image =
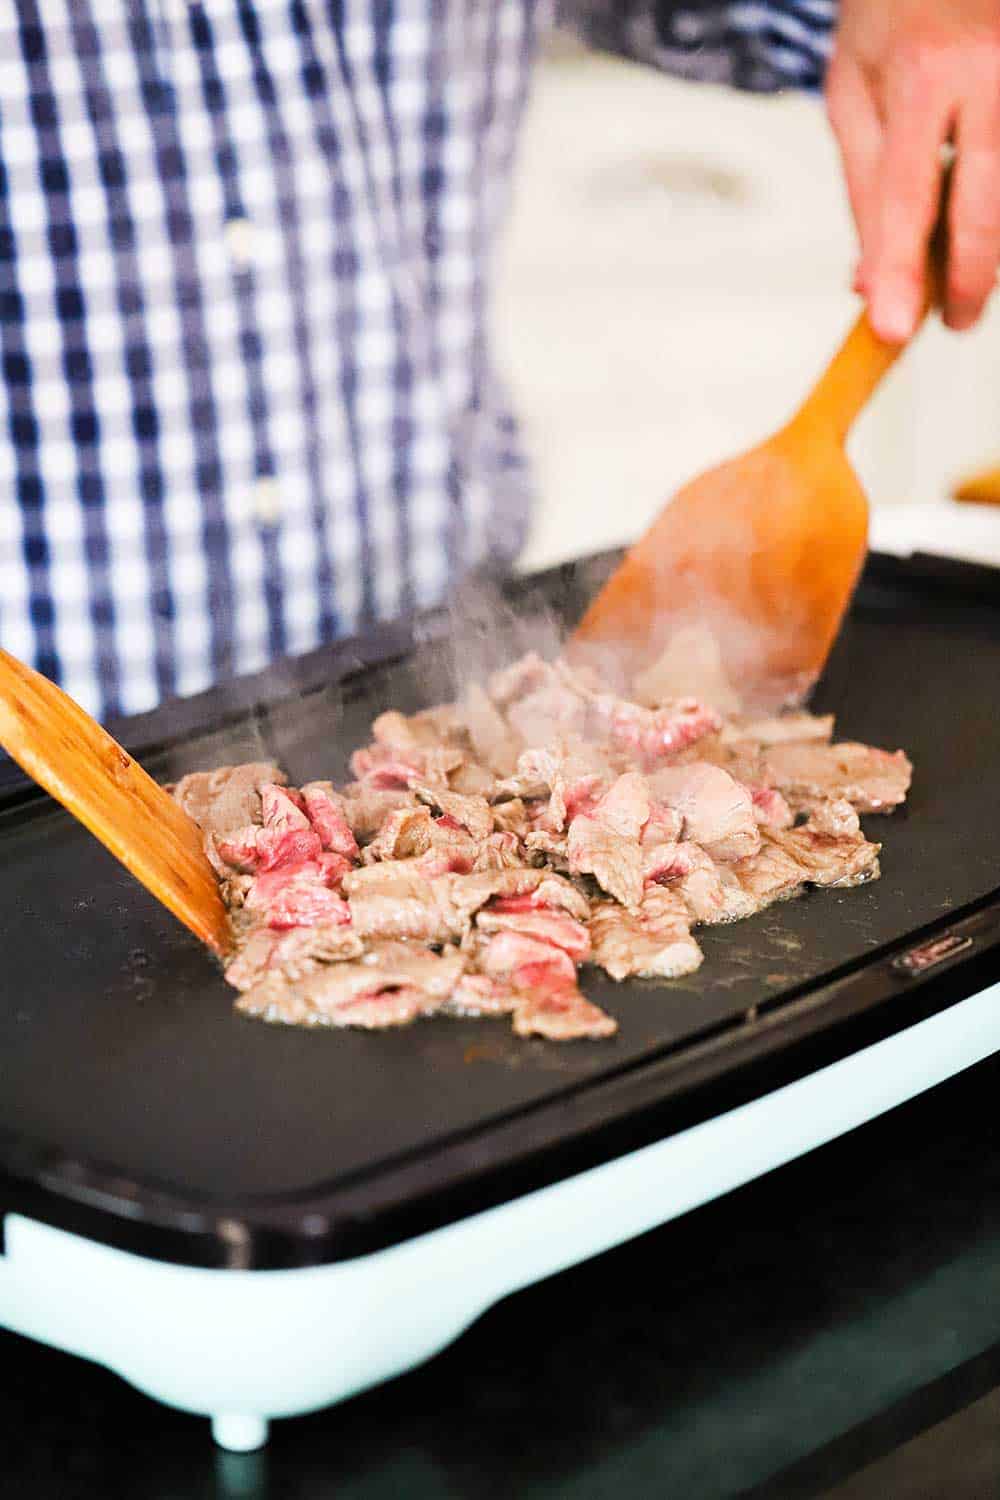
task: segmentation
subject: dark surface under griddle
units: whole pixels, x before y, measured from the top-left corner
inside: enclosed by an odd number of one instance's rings
[[[133,1183],[158,1185],[186,1199],[292,1196],[350,1180],[620,1071],[728,1025],[742,1026],[751,1007],[774,1005],[995,891],[998,881],[995,770],[1000,761],[1000,725],[994,701],[1000,674],[1000,610],[928,584],[898,587],[904,573],[873,563],[814,705],[837,714],[839,736],[907,750],[917,767],[909,806],[888,819],[866,819],[867,833],[884,842],[881,881],[855,890],[814,893],[735,926],[697,931],[706,957],[702,971],[680,982],[615,984],[587,969],[583,989],[620,1021],[612,1041],[561,1045],[515,1039],[507,1022],[435,1019],[383,1034],[272,1028],[234,1015],[231,992],[208,956],[84,831],[42,799],[26,799],[0,815],[0,912],[4,1002],[0,1009],[0,1135],[19,1155],[44,1147],[57,1159],[105,1166]],[[274,706],[145,756],[152,773],[164,777],[244,758],[277,757],[295,782],[342,772],[346,752],[365,741],[370,720],[384,707],[414,709],[448,692],[449,651],[426,643],[414,657],[367,669],[339,685],[275,704],[283,679],[272,673],[258,691]],[[580,568],[545,576],[538,586],[549,603],[572,614],[595,581]],[[185,714],[209,724],[251,700],[209,695]],[[164,738],[171,714],[163,711],[133,725],[132,748]],[[343,648],[312,659],[310,672],[343,670]]]

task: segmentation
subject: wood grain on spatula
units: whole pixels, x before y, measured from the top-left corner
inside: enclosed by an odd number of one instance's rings
[[[598,664],[631,676],[649,662],[678,628],[700,623],[714,633],[729,681],[744,699],[777,702],[801,699],[816,680],[837,635],[866,555],[868,502],[844,448],[853,421],[902,350],[881,341],[863,313],[795,417],[763,444],[692,481],[665,507],[590,606],[572,639],[571,652],[603,658]],[[933,255],[936,266],[944,262],[942,210]],[[926,302],[929,307],[937,277],[930,276]]]
[[[230,943],[228,921],[214,874],[202,847],[202,834],[192,819],[94,719],[49,680],[0,649],[0,744],[37,783],[68,809],[171,912],[218,955],[224,955]]]

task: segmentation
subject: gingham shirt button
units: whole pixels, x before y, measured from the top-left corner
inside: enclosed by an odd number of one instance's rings
[[[247,217],[232,217],[227,220],[225,226],[225,235],[229,254],[235,266],[239,269],[248,269],[253,265],[255,256],[255,231],[252,223]]]
[[[273,476],[262,476],[255,484],[253,501],[255,517],[261,526],[273,526],[279,521],[282,509],[280,493],[277,481]]]

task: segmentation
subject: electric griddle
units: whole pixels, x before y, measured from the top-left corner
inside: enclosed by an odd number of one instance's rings
[[[866,819],[868,835],[884,842],[881,881],[852,890],[816,892],[731,927],[698,930],[705,966],[684,980],[616,983],[585,969],[583,989],[620,1021],[614,1040],[561,1045],[513,1037],[508,1021],[432,1019],[386,1033],[278,1029],[239,1017],[214,961],[67,815],[9,771],[0,780],[0,929],[4,964],[0,1033],[0,1321],[18,1331],[103,1362],[163,1401],[211,1416],[218,1441],[239,1449],[263,1442],[268,1419],[326,1405],[428,1358],[503,1295],[680,1214],[888,1109],[1000,1048],[1000,861],[995,773],[1000,761],[1000,579],[993,569],[933,559],[872,557],[813,707],[837,713],[839,736],[907,750],[917,767],[909,804],[889,819]],[[347,757],[383,707],[413,711],[453,692],[455,664],[470,661],[477,622],[452,611],[385,627],[112,728],[159,778],[246,758],[277,758],[295,782],[344,773]],[[509,586],[513,618],[574,620],[617,559],[603,556]]]

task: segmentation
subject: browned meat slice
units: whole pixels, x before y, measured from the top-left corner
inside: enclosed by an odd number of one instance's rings
[[[355,777],[374,790],[395,790],[406,789],[419,782],[447,785],[448,776],[462,764],[464,757],[460,747],[437,745],[422,747],[398,747],[377,742],[365,748],[355,751],[351,758],[351,770]]]
[[[628,912],[615,902],[594,903],[590,924],[591,960],[618,981],[632,975],[673,978],[693,972],[700,966],[703,956],[690,931],[691,918],[685,903],[678,893],[654,886],[645,893],[639,913]]]
[[[790,711],[777,715],[763,718],[731,720],[722,728],[721,738],[724,743],[736,744],[746,742],[765,747],[790,742],[829,742],[834,724],[834,715],[814,715],[804,711]]]
[[[415,796],[410,790],[377,790],[360,783],[355,783],[345,788],[343,795],[345,812],[350,828],[359,843],[366,844],[379,832],[388,816],[395,811],[405,808],[415,808],[419,805]]]
[[[518,909],[515,903],[522,902],[520,909],[525,910],[547,907],[565,911],[583,921],[589,916],[589,907],[586,897],[567,880],[549,870],[525,867],[518,867],[493,873],[444,876],[432,883],[435,897],[450,914],[455,935],[461,935],[470,924],[477,911],[491,900],[502,898],[508,910]]]
[[[438,787],[433,787],[416,783],[413,789],[420,801],[440,811],[454,824],[464,829],[477,841],[484,840],[493,829],[493,816],[489,805],[484,797],[466,795]]]
[[[364,849],[363,862],[367,865],[384,861],[411,858],[425,853],[432,845],[434,833],[434,822],[429,809],[424,806],[413,806],[399,809],[389,814],[381,829]]]
[[[519,757],[516,775],[499,784],[496,790],[521,798],[546,799],[533,820],[540,829],[559,834],[577,813],[590,811],[613,774],[604,758],[573,737],[555,746],[527,750]]]
[[[902,751],[890,752],[850,741],[833,745],[795,741],[771,746],[763,754],[764,763],[769,781],[784,793],[793,806],[807,807],[818,801],[840,798],[846,799],[860,812],[888,812],[905,800],[912,776],[912,765]]]
[[[653,882],[664,882],[687,872],[688,866],[685,860],[683,850],[678,853],[678,845],[683,829],[683,819],[677,812],[660,803],[652,802],[650,806],[650,815],[642,831],[641,844],[643,863],[643,876],[646,886]]]
[[[759,852],[732,865],[731,871],[752,903],[752,911],[762,910],[774,902],[795,896],[800,892],[805,878],[803,867],[793,855],[771,839],[765,830]]]
[[[860,820],[857,812],[851,803],[845,799],[841,798],[817,803],[810,813],[807,825],[812,832],[839,837],[860,835]]]
[[[525,866],[521,841],[515,833],[499,831],[489,835],[481,844],[476,854],[472,870],[478,872],[496,872]]]
[[[851,886],[861,884],[878,877],[879,871],[878,857],[881,846],[866,841],[856,821],[852,830],[846,820],[846,809],[838,810],[834,803],[832,813],[829,807],[820,811],[818,818],[812,817],[803,826],[782,832],[774,832],[769,836],[800,864],[809,883],[821,886]],[[838,826],[845,828],[842,832],[825,831]]]
[[[529,992],[521,995],[515,1008],[513,1029],[518,1036],[538,1036],[551,1040],[601,1039],[614,1035],[618,1029],[616,1021],[582,995],[575,982],[540,984],[536,982]]]
[[[791,827],[794,821],[794,816],[786,800],[780,792],[775,789],[764,786],[749,786],[753,804],[754,815],[758,825],[764,828],[781,829]]]
[[[363,950],[363,941],[352,926],[337,923],[308,927],[298,927],[283,931],[261,928],[253,930],[248,939],[226,968],[226,980],[240,991],[250,988],[270,972],[280,973],[290,981],[299,979],[324,963],[357,957]]]
[[[640,772],[632,771],[619,776],[608,790],[595,801],[591,815],[599,822],[612,831],[626,838],[638,841],[650,817],[650,790],[645,777]]]
[[[404,938],[434,943],[446,942],[453,934],[454,920],[448,905],[438,898],[437,882],[428,878],[414,860],[376,864],[352,871],[343,881],[355,930],[363,937]]]
[[[482,688],[474,684],[466,692],[460,705],[459,712],[475,757],[495,775],[502,777],[512,775],[522,743],[517,735],[510,727],[499,710]]]
[[[572,818],[566,841],[566,857],[571,873],[591,873],[604,890],[627,907],[635,908],[640,900],[649,861],[638,843],[651,815],[649,791],[645,777],[634,771],[619,776],[612,786],[591,802],[589,810]],[[651,865],[658,869],[663,864],[662,856],[656,856]]]
[[[592,874],[601,888],[627,908],[636,909],[641,901],[645,877],[643,852],[636,840],[615,832],[593,817],[583,814],[574,818],[569,828],[566,844],[568,867],[573,874]]]
[[[526,805],[521,797],[515,797],[510,800],[492,804],[493,827],[497,832],[512,833],[522,838],[531,830]]]
[[[550,833],[543,829],[538,829],[530,832],[525,836],[524,845],[529,858],[537,859],[542,856],[550,867],[561,872],[570,873],[569,857],[567,851],[567,840],[565,835]]]
[[[485,797],[488,801],[492,801],[496,784],[496,778],[494,773],[475,761],[467,760],[449,776],[449,787],[454,791],[467,795]]]
[[[382,830],[363,852],[365,865],[394,860],[420,860],[420,872],[428,879],[452,871],[466,873],[474,868],[482,844],[473,839],[469,833],[447,816],[434,818],[428,808],[404,809],[391,815]]]
[[[508,983],[485,975],[466,971],[460,978],[444,1008],[449,1014],[479,1017],[497,1016],[510,1013],[516,1009],[520,999],[517,991]]]
[[[283,785],[286,779],[276,766],[265,763],[249,763],[237,766],[225,766],[210,772],[197,772],[184,776],[172,789],[174,797],[207,834],[225,836],[238,829],[261,821],[261,788],[267,784]]]
[[[678,847],[678,856],[683,855],[688,865],[687,872],[669,888],[681,894],[693,921],[711,925],[741,920],[758,909],[751,897],[746,894],[732,870],[726,865],[718,865],[697,844],[686,843]]]
[[[272,1022],[303,1025],[353,1026],[371,1029],[401,1024],[439,1009],[449,998],[465,966],[465,958],[456,948],[448,948],[441,956],[404,943],[386,942],[372,946],[361,959],[326,965],[292,984],[278,976],[270,975],[244,993],[236,1005],[242,1011]]]
[[[715,859],[725,860],[741,858],[754,853],[759,846],[760,839],[751,793],[721,767],[701,762],[694,762],[682,766],[666,767],[649,774],[649,786],[654,798],[679,814],[683,820],[683,836],[698,843]]]

